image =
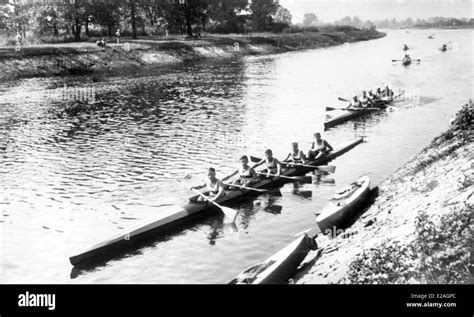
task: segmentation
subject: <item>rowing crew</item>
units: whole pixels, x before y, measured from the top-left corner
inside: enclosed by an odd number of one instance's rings
[[[376,90],[374,94],[371,90],[362,92],[362,96],[360,98],[356,95],[353,96],[353,100],[349,104],[348,108],[365,108],[370,107],[374,105],[378,102],[385,100],[389,100],[393,98],[393,91],[386,84],[385,88],[379,87]]]
[[[307,156],[299,149],[297,141],[292,143],[292,150],[285,159],[281,162],[273,156],[272,150],[268,149],[265,152],[265,159],[263,159],[252,167],[250,166],[248,157],[244,155],[240,159],[241,165],[234,171],[220,180],[216,176],[216,172],[214,168],[209,168],[208,173],[208,178],[204,184],[192,187],[195,189],[208,188],[208,201],[214,202],[225,195],[225,187],[228,186],[232,187],[249,188],[260,180],[259,175],[264,175],[268,178],[273,177],[277,178],[281,176],[282,165],[298,166],[304,164],[308,161],[318,159],[330,153],[334,149],[327,141],[322,139],[320,133],[315,133],[311,148],[308,152]],[[266,167],[266,173],[257,173],[254,168],[264,164]],[[236,175],[240,176],[235,181],[230,184],[224,182]],[[197,201],[205,201],[204,197],[199,197]]]

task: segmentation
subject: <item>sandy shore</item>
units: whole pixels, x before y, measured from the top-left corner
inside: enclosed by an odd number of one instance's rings
[[[325,284],[332,283],[343,284],[472,283],[473,261],[471,253],[473,228],[472,217],[474,209],[474,152],[472,119],[474,111],[473,103],[463,107],[447,132],[437,138],[426,148],[390,177],[379,185],[379,195],[369,209],[342,235],[335,238],[318,237],[319,250],[315,251],[307,257],[303,266],[295,279],[298,284]]]

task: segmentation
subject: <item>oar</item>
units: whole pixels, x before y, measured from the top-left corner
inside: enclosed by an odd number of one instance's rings
[[[338,97],[338,100],[347,102],[351,102],[350,101],[344,98],[340,97]]]
[[[306,182],[310,182],[312,181],[312,177],[310,176],[288,176],[280,175],[279,177],[287,179],[299,181]],[[268,173],[257,172],[257,174],[266,176],[267,174]],[[277,177],[276,176],[278,175],[273,174],[269,174],[269,176]]]
[[[373,107],[361,108],[353,108],[345,107],[347,108],[342,108],[326,107],[326,111],[341,110],[352,110],[356,111],[361,110],[383,110],[380,108]]]
[[[337,167],[329,165],[319,166],[307,165],[303,164],[285,163],[281,163],[288,166],[294,166],[310,168],[328,172],[329,173],[334,173],[336,168]]]
[[[223,182],[223,184],[231,187],[235,187],[244,189],[251,190],[264,193],[272,192],[276,192],[276,191],[280,192],[279,189],[275,190],[270,190],[254,188],[244,186],[228,183]],[[192,176],[191,174],[186,174],[184,178],[188,178]]]
[[[414,59],[410,60],[411,62],[416,61],[421,62],[421,59]],[[392,60],[392,62],[402,62],[405,60]]]
[[[298,233],[294,235],[295,238],[300,236],[303,235],[308,235],[309,237],[313,237],[318,235],[321,231],[319,227],[319,226],[314,227],[316,228],[311,228]]]
[[[188,184],[180,180],[175,178],[175,180],[183,184],[189,188],[191,190],[196,193],[207,201],[213,204],[217,207],[224,213],[227,218],[231,220],[231,222],[235,222],[236,214],[237,216],[237,211],[231,208],[222,206],[215,202],[211,200],[205,195],[198,191]]]
[[[260,189],[256,188],[248,187],[234,184],[224,183],[226,185],[231,187],[235,187],[244,189],[251,190],[264,193],[279,191],[279,189],[273,190]]]

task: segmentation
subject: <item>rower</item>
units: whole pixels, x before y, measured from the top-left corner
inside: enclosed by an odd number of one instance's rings
[[[213,202],[222,197],[225,196],[224,185],[222,181],[216,178],[216,173],[215,169],[211,167],[208,171],[208,179],[205,183],[205,184],[192,187],[194,189],[201,189],[205,187],[209,190],[208,196],[208,200]],[[200,201],[207,201],[203,197],[199,196],[197,200]]]
[[[384,91],[383,90],[384,97],[386,97],[388,99],[392,99],[393,97],[393,91],[388,87],[390,86],[386,85]]]
[[[292,145],[292,150],[288,155],[283,162],[288,162],[290,158],[292,162],[296,164],[305,164],[306,162],[306,158],[303,152],[304,151],[299,150],[299,147],[297,142],[293,142]]]
[[[267,168],[267,173],[266,177],[270,177],[270,174],[274,176],[279,177],[281,173],[281,164],[277,159],[273,157],[273,154],[271,149],[266,149],[265,154],[266,158],[260,161],[260,162],[253,166],[253,168],[255,168],[265,163]]]
[[[372,90],[369,90],[368,95],[368,99],[370,104],[372,104],[376,102],[379,98],[374,94],[373,94]]]
[[[381,87],[379,87],[381,86],[377,87],[375,94],[375,95],[378,99],[382,99],[384,97]]]
[[[368,106],[370,101],[369,100],[367,94],[367,93],[368,92],[364,91],[363,90],[362,95],[360,99],[360,102],[362,107],[366,107]]]
[[[354,95],[352,100],[347,108],[350,109],[354,109],[361,108],[362,106],[362,105],[357,95]]]
[[[259,180],[258,176],[254,169],[248,165],[249,161],[247,156],[245,155],[240,158],[241,166],[232,173],[229,175],[223,178],[222,181],[224,181],[232,177],[237,174],[239,175],[239,178],[234,181],[233,184],[248,187],[254,183]]]
[[[308,151],[308,159],[310,160],[314,160],[326,155],[332,151],[334,151],[332,147],[327,141],[322,139],[320,133],[315,133],[314,135],[315,139],[312,144],[312,148]]]
[[[403,60],[406,61],[411,61],[411,56],[410,58],[409,54],[405,54],[405,56]]]

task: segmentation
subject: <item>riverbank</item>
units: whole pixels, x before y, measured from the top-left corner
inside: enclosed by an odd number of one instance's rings
[[[474,209],[474,175],[473,171],[474,135],[472,120],[474,113],[474,105],[472,101],[456,114],[448,131],[433,140],[431,144],[386,180],[379,185],[379,195],[371,206],[344,234],[332,239],[325,237],[318,237],[319,250],[310,254],[295,280],[300,284],[402,284],[473,283],[472,232],[474,228],[472,217]]]
[[[318,32],[306,33],[282,34],[258,33],[247,35],[205,35],[199,40],[195,40],[179,37],[172,39],[149,37],[137,40],[123,39],[121,44],[113,44],[112,38],[106,48],[100,48],[94,43],[80,43],[46,44],[22,47],[18,52],[13,46],[0,47],[0,81],[6,81],[20,78],[41,77],[84,74],[104,74],[129,67],[138,67],[151,65],[164,66],[198,60],[225,58],[232,58],[248,55],[260,55],[319,48],[380,38],[387,34],[373,30],[363,30],[340,27],[341,28],[322,29]]]

